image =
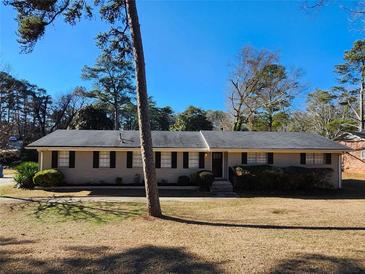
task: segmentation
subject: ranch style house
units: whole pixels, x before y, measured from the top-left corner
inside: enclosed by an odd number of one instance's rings
[[[202,169],[211,170],[217,180],[228,180],[229,167],[240,165],[271,165],[280,167],[293,166],[325,168],[333,169],[330,182],[336,188],[341,188],[341,154],[350,150],[349,148],[320,136],[312,134],[299,132],[244,132],[210,131],[188,132],[152,131],[155,166],[158,180],[168,183],[176,183],[179,176],[184,175],[190,176],[194,172]],[[66,184],[115,184],[117,178],[122,178],[124,184],[134,183],[139,178],[143,178],[139,131],[87,130],[58,130],[28,145],[27,149],[36,149],[39,154],[39,164],[40,170],[55,168],[60,170],[65,176]]]

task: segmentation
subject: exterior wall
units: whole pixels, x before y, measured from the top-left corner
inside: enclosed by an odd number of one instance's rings
[[[135,182],[137,178],[143,179],[143,175],[142,168],[127,168],[127,152],[123,151],[116,151],[116,168],[93,168],[93,151],[75,151],[75,168],[58,168],[65,176],[65,181],[69,184],[114,184],[117,177],[121,177],[124,184],[130,184]],[[165,180],[169,183],[177,183],[178,176],[185,175],[190,176],[191,174],[200,169],[189,168],[187,169],[183,168],[183,152],[177,152],[177,168],[160,168],[156,169],[156,173],[158,181]],[[40,165],[41,169],[51,168],[52,157],[50,151],[42,151],[43,155],[43,163]],[[205,169],[211,170],[211,154],[207,152],[205,159]]]
[[[38,151],[38,159],[39,169],[42,170],[51,168],[52,162],[52,158],[51,151]]]
[[[329,168],[333,169],[333,172],[330,181],[336,189],[341,187],[341,175],[340,164],[341,154],[332,154],[331,165],[307,165],[309,164],[303,165],[300,164],[300,153],[274,153],[274,166],[282,167],[293,166],[300,166],[310,168]],[[241,163],[241,153],[229,153],[228,162],[228,167],[242,164]]]
[[[143,175],[142,168],[127,168],[127,151],[116,151],[116,168],[93,168],[93,151],[75,151],[75,168],[58,168],[65,175],[65,179],[68,184],[114,184],[117,177],[121,177],[124,184],[130,184],[135,182],[136,178],[143,179]],[[322,168],[332,168],[334,171],[331,180],[332,184],[336,187],[341,187],[340,154],[332,154],[332,161],[331,165],[300,165],[300,153],[274,153],[274,166],[282,167],[289,166],[297,166]],[[177,168],[162,168],[156,169],[156,172],[158,181],[165,180],[169,183],[176,183],[179,176],[184,175],[189,176],[198,169],[193,168],[183,169],[183,152],[177,152]],[[228,167],[241,164],[241,152],[223,152],[223,178],[228,179]],[[40,168],[43,169],[51,168],[52,157],[51,156],[51,151],[40,151]],[[210,152],[205,155],[205,169],[212,170],[212,160]]]
[[[365,140],[361,141],[357,141],[342,141],[338,143],[340,143],[347,146],[354,150],[353,151],[343,154],[342,159],[342,163],[343,171],[349,173],[360,173],[365,174],[365,160],[361,160],[361,150],[365,149]]]

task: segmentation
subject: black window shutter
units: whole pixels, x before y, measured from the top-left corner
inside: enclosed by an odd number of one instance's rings
[[[183,152],[183,168],[189,168],[189,152]]]
[[[171,168],[177,168],[177,152],[171,152]]]
[[[75,151],[69,151],[69,168],[75,168]]]
[[[205,167],[205,153],[203,152],[199,152],[199,167],[200,169],[204,169]]]
[[[301,153],[300,156],[300,164],[305,165],[306,163],[306,153]]]
[[[52,151],[52,168],[58,168],[58,151]]]
[[[93,168],[99,168],[99,151],[94,151],[93,154]]]
[[[127,154],[127,168],[132,168],[133,162],[133,153],[132,151],[128,151]]]
[[[269,153],[267,154],[268,164],[273,164],[274,162],[274,154],[273,153]]]
[[[325,153],[325,164],[330,165],[332,163],[331,154],[332,153]]]
[[[155,152],[155,168],[161,168],[161,152]]]
[[[115,168],[116,166],[116,152],[114,151],[110,151],[110,168]]]
[[[241,163],[243,164],[247,164],[247,152],[243,152],[241,155]]]

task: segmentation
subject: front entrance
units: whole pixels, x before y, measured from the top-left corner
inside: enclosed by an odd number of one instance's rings
[[[223,162],[223,153],[221,152],[213,152],[212,155],[212,171],[213,175],[217,178],[222,178],[223,176],[223,170],[222,166]]]

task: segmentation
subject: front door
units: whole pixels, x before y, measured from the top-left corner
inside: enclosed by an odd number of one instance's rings
[[[221,152],[213,152],[212,155],[212,171],[214,176],[218,178],[224,177],[223,176],[222,171],[223,171],[222,167],[223,159],[223,153]]]

